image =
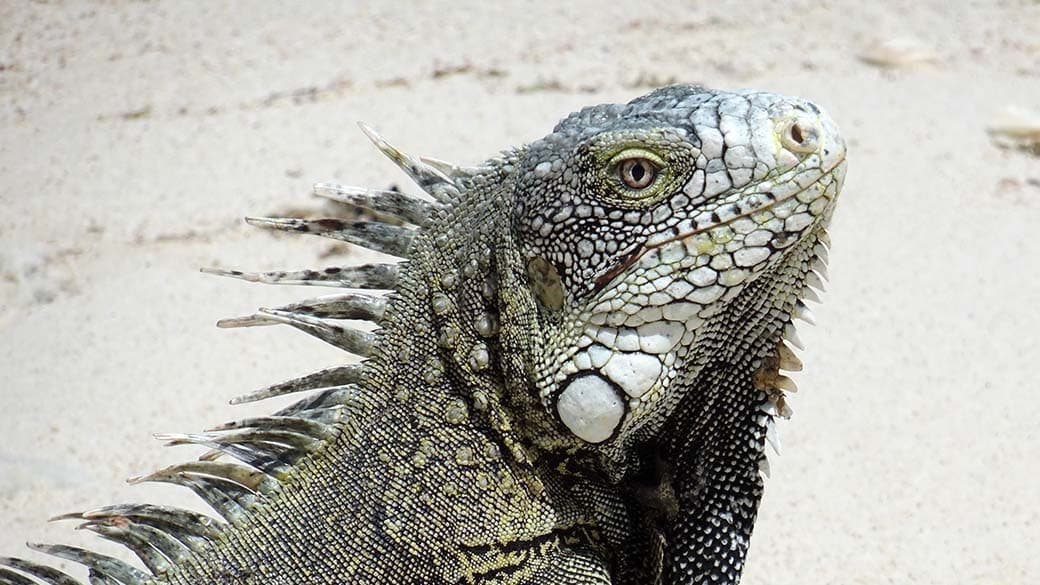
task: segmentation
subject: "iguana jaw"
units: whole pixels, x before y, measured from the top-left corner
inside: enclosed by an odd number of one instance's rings
[[[702,394],[715,390],[694,383],[705,364],[715,361],[731,363],[722,356],[737,346],[771,356],[779,340],[790,337],[794,346],[801,347],[792,327],[792,317],[805,308],[800,299],[806,296],[817,298],[810,284],[820,282],[815,270],[823,271],[824,262],[819,256],[827,220],[821,216],[792,245],[739,286],[730,288],[718,301],[702,306],[685,304],[669,313],[667,308],[662,312],[666,319],[638,324],[642,309],[628,315],[623,307],[617,312],[630,319],[618,325],[585,323],[577,345],[579,349],[571,354],[560,369],[567,374],[556,387],[565,390],[580,379],[586,388],[595,389],[591,382],[603,380],[612,386],[613,395],[623,396],[624,410],[611,432],[600,440],[584,440],[610,460],[613,474],[621,474],[632,442],[653,436],[681,400],[693,394]],[[762,298],[776,306],[764,306],[754,317],[771,322],[762,329],[773,332],[760,338],[739,338],[725,342],[717,336],[731,319],[729,307],[739,298],[757,294],[753,283],[775,276],[791,283],[790,289],[781,294]],[[768,394],[780,397],[786,380],[774,375]]]

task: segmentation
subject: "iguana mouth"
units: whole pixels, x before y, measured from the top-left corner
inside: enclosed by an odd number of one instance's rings
[[[718,227],[728,225],[740,219],[748,217],[752,214],[771,209],[801,194],[827,177],[833,176],[833,173],[845,163],[846,157],[842,156],[837,162],[828,169],[820,174],[818,178],[804,187],[785,196],[748,211],[709,225],[678,234],[663,241],[652,244],[637,244],[628,252],[620,257],[613,266],[596,278],[594,282],[593,294],[600,292],[615,278],[626,271],[637,262],[649,251],[660,248],[675,241],[681,241],[709,231]]]

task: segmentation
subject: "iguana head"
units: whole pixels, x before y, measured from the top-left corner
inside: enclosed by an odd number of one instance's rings
[[[589,107],[564,119],[549,136],[528,146],[518,167],[513,228],[541,316],[541,343],[535,350],[534,381],[543,405],[575,436],[590,444],[614,444],[662,418],[691,389],[680,383],[695,366],[699,338],[739,295],[757,279],[781,269],[796,246],[813,246],[830,216],[844,176],[846,147],[832,120],[811,102],[767,93],[718,93],[695,86],[679,85],[660,89],[627,104]],[[802,293],[800,286],[787,292],[794,298]],[[804,275],[810,266],[793,267]]]

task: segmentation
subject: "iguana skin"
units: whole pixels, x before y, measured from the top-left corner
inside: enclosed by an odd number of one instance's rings
[[[225,327],[285,322],[368,359],[360,366],[341,366],[274,386],[246,399],[305,390],[320,390],[270,418],[246,420],[199,435],[168,436],[171,442],[208,444],[216,454],[142,478],[188,485],[214,507],[224,520],[157,506],[127,504],[74,515],[88,528],[135,550],[148,572],[79,548],[37,545],[33,547],[89,566],[91,583],[240,584],[381,583],[738,583],[767,470],[764,448],[776,417],[788,415],[782,394],[792,383],[777,370],[801,368],[784,339],[797,345],[792,326],[824,269],[828,242],[824,231],[845,174],[845,146],[832,121],[808,101],[759,92],[721,92],[675,84],[621,105],[592,106],[567,117],[546,138],[469,169],[406,156],[369,131],[379,147],[405,169],[434,200],[319,184],[318,193],[395,218],[394,223],[250,219],[265,227],[332,236],[407,258],[403,264],[258,274],[224,272],[247,280],[393,290],[386,299],[353,293],[324,297],[224,322]],[[69,576],[27,560],[0,558],[0,584],[75,583]],[[344,328],[336,319],[374,320],[382,329],[374,334]],[[227,463],[221,452],[246,464]]]

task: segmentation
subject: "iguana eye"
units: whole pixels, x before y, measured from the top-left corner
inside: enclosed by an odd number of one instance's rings
[[[630,189],[639,190],[645,189],[653,183],[657,175],[658,168],[654,162],[646,158],[639,157],[623,160],[618,166],[618,171],[619,177],[623,184]]]
[[[604,140],[609,143],[603,147],[593,148],[594,163],[599,167],[596,178],[602,187],[601,196],[611,203],[627,208],[641,208],[655,203],[668,194],[669,188],[674,182],[674,170],[664,156],[643,145],[626,145],[622,139]]]

